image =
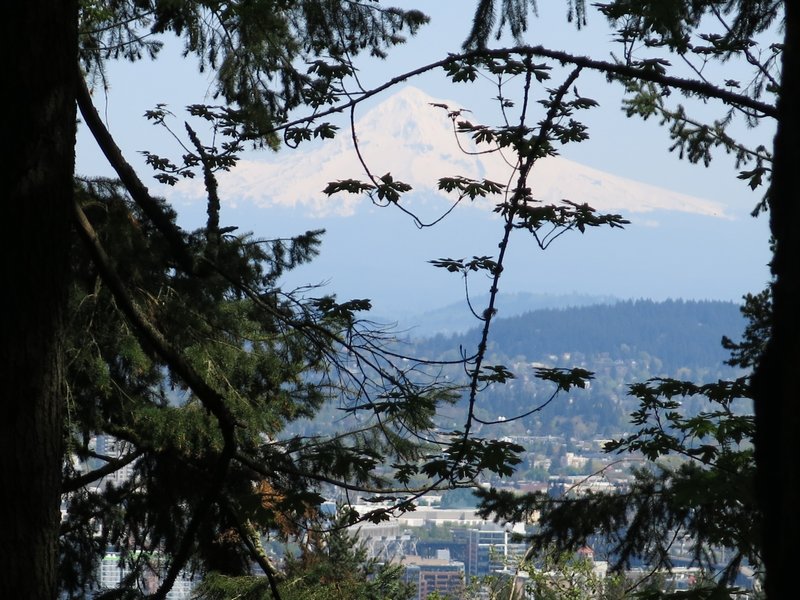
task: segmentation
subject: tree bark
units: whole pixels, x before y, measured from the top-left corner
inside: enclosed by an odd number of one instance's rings
[[[0,342],[0,385],[3,401],[0,416],[0,511],[0,597],[53,600],[57,597],[58,536],[60,521],[60,494],[64,423],[64,395],[62,341],[68,283],[76,117],[77,2],[73,0],[26,0],[5,6],[3,40],[5,45],[4,172],[5,189],[2,221],[4,293],[5,305]]]
[[[786,16],[781,88],[778,104],[778,127],[774,143],[774,158],[772,180],[769,194],[770,226],[775,245],[772,267],[773,317],[771,336],[753,379],[756,416],[756,454],[758,497],[764,516],[763,544],[767,598],[774,599],[794,597],[797,592],[796,569],[796,549],[800,534],[800,453],[797,441],[800,434],[800,382],[797,377],[800,366],[800,275],[798,271],[800,251],[800,181],[797,170],[800,165],[800,4],[793,0],[784,2]]]

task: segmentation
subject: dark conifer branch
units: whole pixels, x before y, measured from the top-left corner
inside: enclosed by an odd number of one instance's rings
[[[214,473],[211,477],[207,490],[193,510],[192,517],[184,533],[180,547],[173,557],[164,579],[156,593],[152,596],[153,600],[163,600],[172,588],[175,581],[189,559],[197,532],[224,486],[224,482],[237,446],[235,435],[236,422],[226,405],[224,398],[205,381],[188,362],[149,321],[129,295],[117,273],[112,267],[96,233],[77,201],[74,204],[74,212],[79,231],[90,251],[105,283],[113,293],[119,307],[142,337],[146,345],[152,347],[184,380],[210,412],[217,418],[224,441],[224,447],[217,460]]]
[[[377,495],[408,493],[424,493],[434,489],[427,485],[417,488],[382,486],[377,487],[352,483],[331,477],[319,472],[308,472],[285,464],[271,465],[269,469],[255,462],[252,458],[240,453],[235,456],[235,460],[266,479],[274,478],[278,474],[283,474],[299,480],[306,480],[329,484],[341,489],[353,492],[359,492]]]
[[[281,596],[279,591],[277,578],[278,574],[277,570],[274,565],[270,562],[258,538],[258,533],[249,520],[243,523],[236,513],[237,512],[228,506],[230,515],[235,519],[237,531],[241,539],[254,561],[259,565],[269,581],[270,589],[274,600],[280,600]]]
[[[766,64],[762,63],[756,56],[754,56],[750,49],[745,45],[741,50],[750,65],[754,66],[759,72],[776,90],[780,88],[780,82],[770,72]],[[725,29],[728,35],[732,36],[736,35],[731,26],[725,20],[720,12],[719,8],[711,3],[710,10]]]
[[[161,206],[152,196],[133,168],[125,159],[116,143],[104,124],[92,102],[90,93],[82,73],[79,79],[77,99],[79,108],[86,124],[112,167],[116,172],[135,202],[150,219],[169,243],[181,268],[187,272],[194,272],[194,260],[187,248],[183,232],[170,219]]]
[[[667,87],[695,94],[702,97],[718,99],[727,104],[751,109],[769,117],[776,118],[778,114],[775,106],[716,86],[703,81],[688,79],[666,75],[656,68],[631,66],[619,63],[595,60],[585,56],[577,56],[566,52],[552,50],[539,45],[515,49],[487,50],[485,56],[501,58],[509,54],[528,54],[556,60],[562,63],[583,67],[623,79],[632,79],[650,82]]]
[[[236,425],[235,420],[225,404],[224,398],[205,381],[189,363],[151,323],[129,295],[123,283],[114,269],[93,228],[79,204],[75,201],[74,212],[79,231],[94,259],[96,265],[104,281],[112,292],[120,308],[141,336],[145,344],[150,347],[160,356],[178,373],[206,407],[219,421],[221,431],[227,443],[235,445],[234,432]]]
[[[181,542],[177,552],[171,558],[170,565],[157,591],[151,596],[149,600],[164,600],[172,588],[177,578],[184,569],[190,558],[200,527],[207,518],[213,505],[218,501],[225,487],[225,482],[235,451],[236,440],[232,437],[226,437],[224,447],[218,458],[214,471],[209,479],[206,490],[192,510],[192,516],[182,536]]]
[[[217,258],[220,240],[219,216],[220,204],[218,185],[214,172],[211,158],[206,151],[196,133],[189,124],[185,123],[186,130],[198,154],[202,167],[207,198],[207,205],[206,246],[205,257],[214,264]]]
[[[503,59],[512,56],[535,56],[552,59],[566,65],[587,68],[621,80],[637,80],[649,82],[711,99],[717,99],[732,106],[747,108],[767,117],[778,118],[778,112],[775,106],[703,81],[671,76],[654,67],[640,67],[594,59],[540,46],[521,46],[509,48],[476,50],[457,54],[451,54],[446,58],[406,72],[394,77],[382,84],[360,94],[355,98],[305,117],[292,120],[270,129],[268,133],[273,133],[319,120],[328,116],[344,112],[366,100],[396,86],[401,83],[430,71],[466,61],[479,61],[483,59]]]
[[[64,480],[62,484],[62,493],[69,493],[74,492],[99,479],[107,475],[117,472],[140,457],[143,453],[142,449],[137,449],[118,459],[111,459],[103,466],[74,478]]]

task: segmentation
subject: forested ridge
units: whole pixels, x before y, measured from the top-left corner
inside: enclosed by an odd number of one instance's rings
[[[675,378],[708,383],[742,374],[727,364],[730,354],[721,343],[724,336],[737,342],[746,323],[738,303],[712,300],[676,300],[656,301],[639,299],[607,304],[535,310],[495,322],[487,353],[493,364],[502,364],[514,376],[503,385],[491,384],[484,391],[479,414],[486,419],[522,414],[547,403],[528,417],[503,425],[504,435],[550,435],[581,439],[616,435],[630,427],[630,413],[637,409],[638,399],[629,394],[629,385],[656,377]],[[440,334],[401,345],[402,349],[435,360],[457,360],[459,349],[473,348],[480,331],[475,329],[461,334]],[[594,375],[587,387],[560,394],[548,403],[552,390],[534,375],[535,367],[564,369],[583,368]],[[331,403],[313,421],[302,421],[289,427],[295,432],[308,435],[328,432],[330,428],[342,427],[341,412]],[[443,412],[437,424],[446,431],[463,417],[464,401]],[[706,408],[702,398],[685,398],[683,408],[689,415]],[[457,381],[460,376],[458,367],[451,367],[448,376]],[[750,410],[742,404],[737,410]]]
[[[636,408],[637,399],[629,394],[628,385],[656,377],[673,377],[710,382],[732,377],[735,371],[725,363],[728,353],[721,344],[723,336],[737,340],[745,324],[738,304],[724,301],[675,300],[657,301],[639,299],[620,301],[616,303],[530,311],[522,315],[496,320],[487,351],[491,360],[508,368],[515,377],[504,385],[491,385],[485,390],[480,415],[486,419],[523,414],[542,406],[527,417],[503,426],[506,434],[552,435],[578,439],[616,435],[630,427],[629,415]],[[538,366],[563,369],[582,368],[594,373],[586,389],[577,389],[548,401],[551,391],[532,375]],[[458,348],[473,348],[479,333],[478,329],[457,335],[439,335],[417,342],[416,352],[438,359],[454,359]],[[704,408],[703,400],[686,398],[683,408],[691,415]]]
[[[617,303],[555,309],[540,309],[513,317],[498,319],[495,323],[490,342],[491,353],[498,357],[524,357],[530,361],[553,362],[551,357],[577,353],[589,357],[603,357],[622,360],[635,359],[644,353],[658,360],[661,366],[652,375],[674,376],[680,368],[720,368],[727,355],[720,342],[723,335],[736,339],[745,323],[736,303],[723,301],[671,300],[662,301],[642,300],[625,300]],[[438,357],[456,348],[473,346],[479,330],[475,329],[463,334],[439,335],[416,342],[419,352]]]

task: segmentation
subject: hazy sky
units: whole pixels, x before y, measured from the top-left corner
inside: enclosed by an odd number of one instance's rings
[[[537,269],[529,275],[530,261],[526,249],[516,258],[517,278],[508,278],[508,291],[581,292],[636,297],[686,297],[735,299],[747,291],[757,291],[767,279],[767,219],[754,222],[747,215],[761,196],[736,179],[732,158],[722,155],[707,168],[686,163],[667,151],[670,139],[657,122],[626,118],[620,109],[621,88],[607,85],[602,77],[585,73],[576,83],[581,94],[598,100],[602,107],[580,115],[590,127],[591,140],[565,148],[564,156],[594,168],[724,204],[735,219],[727,229],[717,222],[707,227],[697,220],[675,219],[672,231],[631,231],[611,238],[601,234],[582,247],[568,240],[545,257],[536,256]],[[246,227],[266,236],[276,225],[294,228],[326,227],[330,230],[317,270],[306,271],[312,280],[331,279],[332,291],[341,290],[344,296],[374,296],[384,311],[413,310],[459,297],[459,286],[445,279],[440,288],[424,261],[424,253],[411,228],[396,222],[397,215],[381,213],[368,225],[336,219],[312,223],[301,216],[241,206],[227,220],[246,219]],[[208,95],[212,86],[207,75],[200,76],[193,58],[182,59],[173,44],[156,63],[118,64],[109,69],[111,89],[106,99],[97,91],[94,100],[127,158],[137,166],[155,194],[169,194],[151,179],[138,152],[145,149],[178,157],[179,150],[167,134],[150,126],[140,116],[159,102],[167,103],[176,113],[186,104],[212,101]],[[387,61],[360,60],[360,80],[368,89],[390,78],[457,51],[469,28],[473,3],[465,0],[438,0],[427,2],[389,2],[403,7],[416,6],[429,14],[433,21],[404,47],[391,50]],[[525,42],[608,60],[615,46],[608,44],[612,33],[600,15],[590,14],[589,25],[580,31],[566,21],[566,2],[539,2],[539,18],[532,18]],[[472,110],[477,121],[491,121],[498,115],[490,98],[497,93],[488,82],[475,86],[449,83],[440,71],[410,81],[434,97],[451,99]],[[86,175],[112,174],[83,129],[79,131],[78,172]],[[478,223],[469,215],[461,215],[432,236],[459,238],[466,235],[494,240],[495,228],[477,234]],[[755,131],[741,130],[750,142],[771,145],[772,130],[763,127]],[[703,116],[717,117],[719,111],[688,101]],[[725,77],[737,77],[735,66],[726,65]],[[196,217],[203,209],[201,197],[196,207],[187,213]],[[357,290],[366,277],[369,284],[363,294]],[[373,103],[358,110],[362,115]]]

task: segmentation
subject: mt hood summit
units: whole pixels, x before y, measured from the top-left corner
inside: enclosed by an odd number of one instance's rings
[[[441,207],[457,199],[437,189],[438,178],[460,176],[479,180],[484,178],[505,184],[513,180],[514,169],[500,152],[472,154],[476,149],[470,138],[461,133],[457,140],[452,121],[438,104],[448,105],[453,110],[462,108],[456,103],[431,97],[415,87],[407,86],[366,112],[355,124],[355,132],[361,153],[373,175],[377,177],[390,172],[394,178],[413,186],[407,198],[441,198]],[[218,175],[223,196],[229,204],[250,203],[260,207],[279,206],[300,208],[307,216],[350,215],[369,199],[355,194],[338,194],[330,198],[321,192],[329,182],[345,179],[369,180],[356,154],[349,127],[343,126],[333,140],[286,149],[258,160],[242,159],[232,171]],[[723,204],[667,190],[603,172],[560,157],[548,157],[537,162],[529,179],[535,198],[550,202],[565,199],[590,205],[599,210],[627,213],[643,213],[660,210],[725,217]],[[203,198],[202,181],[190,180],[181,183],[175,191],[178,196]],[[481,202],[490,208],[490,200]]]

